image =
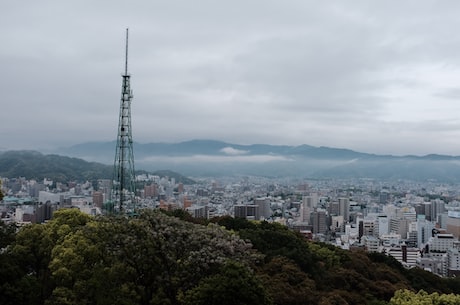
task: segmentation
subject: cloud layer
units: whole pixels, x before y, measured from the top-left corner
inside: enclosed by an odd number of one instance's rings
[[[355,1],[210,1],[137,1],[131,4],[116,1],[45,1],[7,2],[0,5],[0,32],[2,39],[0,54],[2,101],[0,139],[2,149],[54,147],[98,140],[106,141],[116,138],[124,54],[124,29],[130,27],[129,63],[134,93],[132,108],[133,136],[137,142],[173,142],[192,139],[214,139],[240,144],[258,143],[342,147],[371,153],[414,154],[439,153],[460,155],[460,107],[459,98],[460,42],[454,32],[460,25],[460,4],[456,1],[387,1],[383,2]]]

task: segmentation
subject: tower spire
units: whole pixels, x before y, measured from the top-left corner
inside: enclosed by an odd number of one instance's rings
[[[126,40],[125,57],[125,75],[128,75],[128,28],[126,28]]]
[[[132,213],[136,209],[135,190],[135,177],[132,134],[131,125],[131,103],[133,96],[130,86],[130,76],[128,73],[128,27],[126,33],[125,66],[125,70],[122,76],[122,86],[117,142],[115,155],[114,168],[112,183],[112,194],[113,211],[116,213]]]

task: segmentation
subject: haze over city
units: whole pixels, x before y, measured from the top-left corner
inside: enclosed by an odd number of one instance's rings
[[[284,2],[262,1],[138,1],[129,3],[118,1],[45,1],[5,2],[0,5],[0,54],[2,102],[0,138],[0,150],[50,148],[94,141],[113,141],[116,137],[122,74],[124,67],[124,30],[129,27],[129,67],[134,95],[131,112],[133,137],[136,142],[175,142],[193,139],[214,139],[240,144],[256,143],[340,147],[377,154],[420,155],[432,153],[460,155],[460,104],[456,101],[460,96],[460,39],[453,34],[459,26],[460,3],[456,1],[390,1],[380,2],[358,1],[292,1]]]

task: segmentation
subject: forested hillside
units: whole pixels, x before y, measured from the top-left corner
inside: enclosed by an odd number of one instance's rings
[[[23,227],[18,231],[11,225],[0,225],[0,295],[2,304],[245,304],[408,304],[401,301],[419,298],[430,293],[433,300],[439,299],[441,294],[460,293],[460,281],[455,279],[442,279],[418,269],[406,270],[395,259],[379,254],[369,255],[363,252],[350,252],[323,244],[314,243],[280,225],[263,222],[258,223],[227,217],[212,219],[211,221],[194,219],[184,212],[178,211],[168,214],[158,211],[144,211],[135,217],[102,216],[94,218],[73,209],[57,210],[51,222]]]
[[[112,178],[113,172],[113,166],[94,162],[88,162],[82,159],[56,155],[45,155],[35,151],[7,151],[0,154],[0,176],[9,178],[24,177],[27,179],[33,179],[42,180],[46,178],[53,181],[66,183],[70,181],[77,181],[81,182]],[[138,168],[135,174],[146,174],[157,175],[161,177],[167,176],[185,184],[192,184],[194,181],[175,172],[168,170],[145,171]]]
[[[27,179],[35,179],[40,180],[47,178],[58,182],[81,181],[91,181],[99,179],[108,179],[112,177],[113,167],[94,162],[87,162],[81,159],[61,156],[57,155],[44,155],[35,151],[8,151],[0,154],[0,176],[12,178],[19,177],[24,177]]]

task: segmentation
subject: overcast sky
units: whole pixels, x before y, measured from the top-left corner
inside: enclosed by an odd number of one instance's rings
[[[460,1],[305,1],[198,0],[88,1],[35,1],[1,1],[0,6],[0,87],[1,92],[0,129],[0,149],[38,149],[72,145],[87,142],[116,140],[124,57],[125,29],[129,27],[129,69],[134,97],[131,110],[133,140],[140,143],[181,141],[195,139],[215,139],[237,144],[274,144],[327,146],[353,149],[361,152],[421,155],[431,153],[460,155]]]

